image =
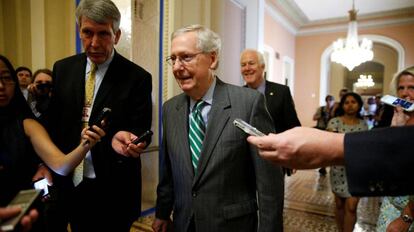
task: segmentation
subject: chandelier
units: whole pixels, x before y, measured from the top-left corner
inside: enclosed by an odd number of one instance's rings
[[[375,84],[375,82],[373,80],[372,75],[365,75],[361,74],[358,79],[356,83],[355,84],[356,87],[361,88],[369,88],[374,86]]]
[[[339,39],[333,43],[333,51],[331,55],[331,61],[341,64],[346,67],[351,72],[355,67],[360,65],[360,64],[373,59],[372,42],[364,37],[360,45],[359,42],[357,28],[357,22],[356,20],[357,12],[354,8],[354,1],[352,7],[353,8],[349,12],[350,17],[350,21],[348,25],[348,29],[346,41]]]

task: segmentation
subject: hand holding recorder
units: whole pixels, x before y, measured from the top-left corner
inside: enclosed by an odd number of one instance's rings
[[[32,209],[33,205],[39,200],[40,194],[41,191],[33,189],[29,190],[23,190],[18,193],[12,201],[8,204],[7,208],[0,208],[0,232],[15,231],[19,228],[19,231],[29,231],[33,222],[37,220],[38,214],[37,210]]]
[[[125,131],[120,131],[115,134],[112,140],[112,146],[115,151],[120,154],[129,157],[133,157],[138,158],[147,146],[147,142],[152,135],[153,133],[152,131],[148,130],[139,136],[135,136],[135,135],[129,132]]]
[[[108,128],[109,124],[109,121],[111,113],[111,109],[106,107],[100,112],[100,114],[95,121],[90,121],[89,124],[90,127],[86,130],[84,129],[82,132],[82,136],[85,140],[83,143],[84,146],[89,144],[93,146],[96,142],[99,142],[101,137],[105,136],[105,132],[104,130]],[[88,135],[90,137],[85,137],[84,135]]]

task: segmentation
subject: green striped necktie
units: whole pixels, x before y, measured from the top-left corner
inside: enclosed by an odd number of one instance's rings
[[[192,164],[194,168],[195,173],[196,173],[200,156],[202,148],[203,141],[205,136],[205,129],[206,129],[204,121],[202,117],[201,111],[205,104],[205,102],[201,100],[195,104],[195,105],[190,115],[189,138],[190,150],[191,154]]]

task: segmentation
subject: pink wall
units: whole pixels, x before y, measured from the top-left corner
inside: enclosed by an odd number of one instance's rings
[[[295,81],[295,100],[296,108],[300,120],[304,126],[313,126],[316,124],[312,119],[313,114],[319,105],[320,67],[321,56],[324,50],[331,45],[331,43],[339,37],[345,37],[346,33],[342,32],[343,33],[330,33],[318,35],[306,36],[299,36],[296,38]],[[382,28],[374,29],[359,30],[359,34],[373,34],[380,35],[391,38],[399,42],[404,47],[405,53],[405,62],[406,66],[414,65],[414,24],[408,24],[410,25],[391,26]]]
[[[284,80],[282,76],[282,67],[283,63],[282,60],[283,56],[287,56],[294,60],[295,58],[295,36],[277,23],[277,22],[273,20],[271,16],[267,12],[265,13],[264,28],[264,43],[274,49],[274,51],[279,53],[279,59],[276,59],[274,53],[272,57],[274,63],[273,68],[275,77],[273,77],[276,82],[284,84]]]

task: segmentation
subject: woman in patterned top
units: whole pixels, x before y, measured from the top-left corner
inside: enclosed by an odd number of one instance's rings
[[[352,232],[356,221],[356,212],[359,198],[351,196],[348,190],[346,175],[346,171],[344,166],[332,166],[330,170],[330,177],[332,190],[335,196],[336,209],[335,216],[339,232]],[[368,130],[367,125],[360,114],[361,109],[363,105],[363,101],[359,95],[352,92],[344,94],[339,104],[340,110],[342,108],[341,115],[331,119],[328,123],[327,130],[339,133],[351,133],[351,132]]]

